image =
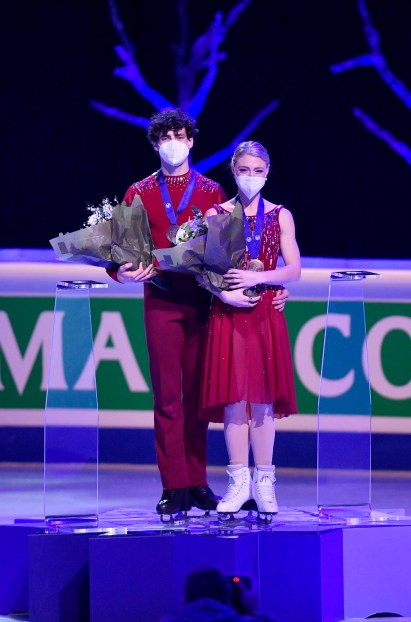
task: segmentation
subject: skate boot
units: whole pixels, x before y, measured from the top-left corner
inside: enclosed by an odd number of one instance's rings
[[[259,516],[265,520],[270,521],[273,515],[278,513],[278,506],[275,495],[275,467],[272,465],[258,465],[255,467],[252,484],[252,496],[256,503],[259,514]]]
[[[229,476],[229,480],[227,492],[217,506],[217,511],[221,519],[233,518],[232,515],[240,510],[245,503],[251,499],[251,478],[249,468],[242,465],[228,465],[227,472]]]
[[[187,488],[176,488],[174,489],[167,489],[163,490],[162,496],[156,507],[157,514],[160,514],[162,522],[174,522],[183,519],[186,515],[187,511],[191,509],[191,505],[189,501],[189,494]]]
[[[213,492],[210,487],[205,485],[206,486],[191,486],[189,489],[189,498],[191,505],[203,510],[207,513],[211,510],[215,510],[220,499],[220,497],[217,497]]]

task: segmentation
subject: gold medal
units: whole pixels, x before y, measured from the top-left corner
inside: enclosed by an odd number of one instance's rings
[[[251,259],[248,263],[246,267],[247,270],[256,271],[256,272],[260,272],[264,271],[264,265],[262,261],[258,259]],[[259,286],[256,286],[243,290],[244,295],[251,297],[258,295],[258,291],[257,287]]]
[[[257,296],[258,294],[257,288],[256,286],[254,287],[243,290],[243,294],[246,296],[251,297]]]
[[[245,269],[258,272],[264,271],[264,265],[262,261],[258,259],[251,259],[247,265]]]
[[[176,236],[179,230],[179,225],[171,225],[167,230],[166,235],[167,239],[171,244],[176,245]]]

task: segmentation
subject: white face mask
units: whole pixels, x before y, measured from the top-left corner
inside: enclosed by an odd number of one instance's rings
[[[189,150],[188,146],[184,143],[180,141],[175,140],[171,140],[161,144],[159,148],[159,153],[162,160],[171,166],[176,167],[183,163],[187,158],[189,154]]]
[[[266,182],[266,178],[258,176],[250,176],[243,175],[235,177],[236,181],[238,187],[249,200],[253,198],[259,192]]]

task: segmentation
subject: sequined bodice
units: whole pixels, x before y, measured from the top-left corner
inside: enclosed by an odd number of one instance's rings
[[[264,214],[264,226],[261,238],[261,242],[258,259],[262,261],[264,265],[264,270],[275,270],[280,249],[280,228],[278,216],[282,206],[279,205],[269,212]],[[250,254],[246,248],[242,268],[245,269],[251,258]],[[247,218],[252,232],[254,231],[256,220],[256,216],[248,216]],[[227,211],[220,205],[216,207],[221,214],[227,214]]]
[[[174,210],[177,211],[191,176],[195,174],[195,186],[188,205],[177,217],[177,224],[180,225],[187,221],[192,215],[191,206],[196,206],[204,213],[217,202],[222,202],[227,199],[220,185],[191,169],[186,174],[177,176],[165,176],[166,183]],[[144,179],[132,185],[127,191],[123,200],[130,206],[136,195],[140,196],[148,216],[151,233],[155,248],[164,248],[169,247],[170,243],[166,235],[167,231],[170,226],[170,221],[165,208],[156,172]]]

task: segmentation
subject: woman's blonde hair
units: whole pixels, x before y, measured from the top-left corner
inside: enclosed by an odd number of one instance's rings
[[[255,141],[246,141],[241,143],[237,146],[231,159],[231,165],[232,171],[240,156],[247,154],[252,156],[261,158],[265,162],[268,168],[270,165],[270,159],[267,151],[264,146],[260,143]]]

